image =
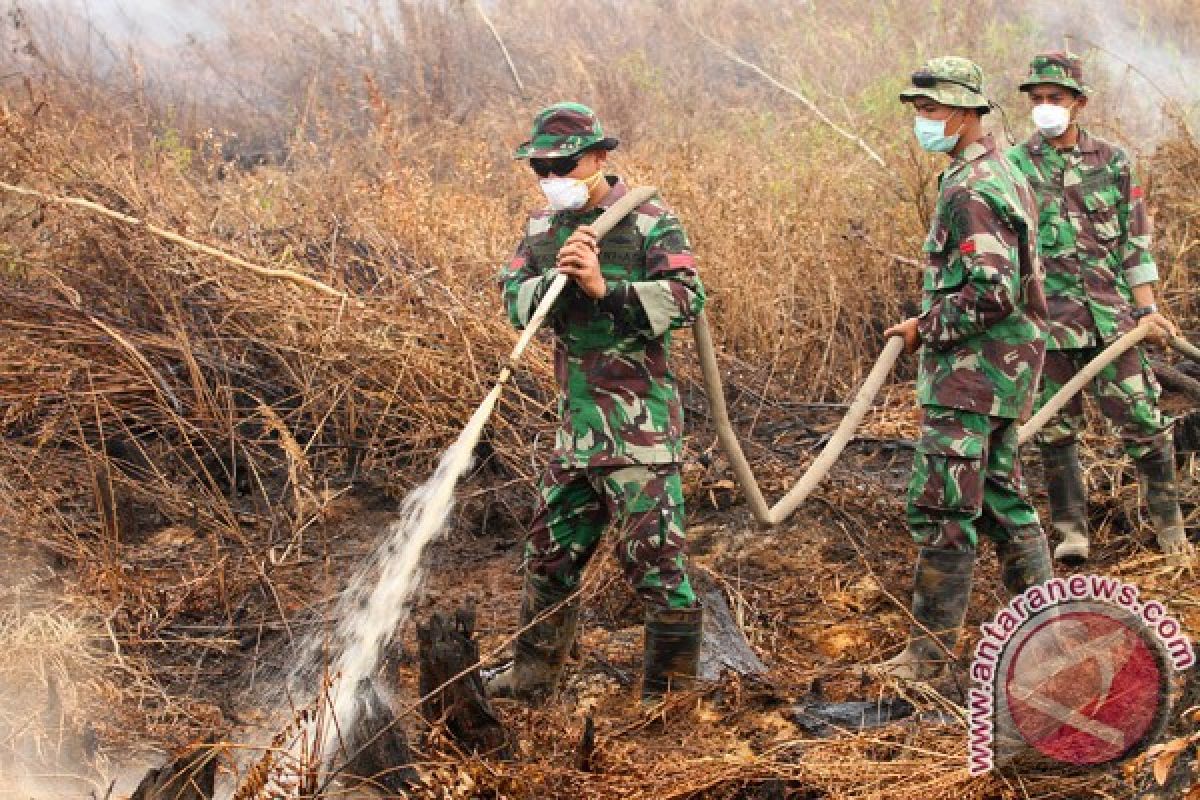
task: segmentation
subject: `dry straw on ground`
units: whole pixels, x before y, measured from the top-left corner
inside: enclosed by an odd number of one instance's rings
[[[1032,47],[1060,41],[1028,3],[881,3],[627,2],[598,14],[592,4],[514,0],[486,5],[493,31],[474,5],[414,0],[383,9],[399,25],[322,27],[319,1],[222,11],[223,35],[184,46],[168,58],[79,47],[77,18],[46,19],[16,10],[2,24],[8,67],[0,68],[0,182],[85,200],[271,269],[304,275],[349,295],[353,303],[198,252],[137,225],[26,195],[0,193],[0,483],[8,498],[1,535],[53,566],[65,609],[3,618],[6,651],[39,634],[43,649],[20,661],[39,675],[43,704],[51,673],[78,710],[111,737],[179,744],[253,713],[231,687],[255,694],[293,640],[316,625],[393,497],[423,479],[490,383],[515,337],[500,314],[494,277],[514,247],[523,213],[538,200],[529,172],[507,158],[539,104],[572,96],[594,105],[622,143],[613,166],[632,182],[658,185],[686,223],[701,263],[734,415],[753,459],[788,483],[882,346],[881,330],[915,307],[918,256],[937,162],[915,152],[895,92],[928,54],[967,52],[982,62],[1015,123],[1025,114],[1013,88]],[[678,710],[664,727],[601,698],[603,759],[596,774],[568,767],[579,721],[563,711],[507,717],[530,747],[511,765],[431,750],[426,771],[443,796],[748,797],[778,779],[810,798],[1050,797],[1119,790],[1119,777],[967,780],[961,730],[902,731],[807,743],[771,709]],[[877,589],[908,590],[895,487],[846,470],[777,541],[787,557],[755,560],[716,546],[710,567],[737,575],[752,640],[775,660],[783,694],[800,695],[814,677],[838,681],[848,661],[876,657],[898,637],[903,618]],[[475,481],[466,491],[461,529],[511,544],[526,521],[536,463],[530,443],[547,444],[555,414],[548,348],[536,348],[494,418]],[[1199,151],[1184,111],[1151,139],[1129,135],[1148,180],[1166,301],[1186,330],[1195,328]],[[712,446],[686,335],[676,345],[691,426],[688,472],[694,509],[729,501],[723,475],[695,460]],[[1114,542],[1112,567],[1171,590],[1128,537],[1128,484],[1114,471],[1092,481]],[[1116,103],[1157,97],[1137,76],[1092,52],[1098,99],[1088,111],[1101,133],[1123,137],[1130,126]],[[467,567],[448,558],[438,569],[481,583],[503,626],[513,605],[513,566],[503,554]],[[1130,3],[1185,52],[1200,34],[1187,0]],[[912,435],[911,395],[904,370],[864,433],[881,440]],[[880,156],[887,169],[795,100],[799,94]],[[841,526],[872,541],[844,562]],[[870,635],[825,640],[825,625]],[[462,552],[481,559],[478,540],[463,536]],[[865,565],[876,571],[874,591],[859,585]],[[1195,596],[1171,594],[1191,614]]]

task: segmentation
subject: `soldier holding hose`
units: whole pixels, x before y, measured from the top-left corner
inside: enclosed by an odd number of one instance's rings
[[[1036,512],[1027,497],[1017,451],[1018,419],[1029,412],[1043,360],[1042,319],[1046,310],[1036,249],[1037,209],[1028,183],[1004,158],[982,125],[991,105],[983,93],[983,72],[971,61],[953,56],[933,59],[911,77],[913,85],[899,96],[915,110],[915,134],[923,149],[947,154],[952,160],[940,177],[936,211],[925,243],[922,313],[889,329],[886,334],[903,336],[909,353],[920,346],[917,392],[922,412],[921,430],[908,492],[907,517],[912,536],[920,546],[915,572],[912,612],[915,621],[905,650],[876,669],[907,680],[929,679],[940,673],[965,618],[980,534],[995,542],[1004,587],[1014,594],[1052,577],[1049,549]]]
[[[702,611],[686,574],[683,497],[679,468],[682,451],[682,408],[669,358],[671,332],[691,324],[703,308],[705,296],[686,235],[679,221],[657,197],[635,209],[599,242],[588,224],[629,191],[624,182],[603,172],[609,151],[617,146],[590,109],[577,103],[558,103],[539,112],[530,139],[517,150],[516,158],[529,161],[550,206],[530,216],[523,238],[502,278],[505,305],[512,325],[523,330],[557,273],[571,277],[548,318],[556,337],[555,364],[561,424],[540,486],[540,500],[525,551],[525,588],[512,666],[489,680],[489,693],[537,701],[556,686],[574,640],[579,613],[577,590],[582,573],[610,522],[618,526],[617,557],[646,607],[643,697],[651,698],[696,676],[702,632]]]
[[[1027,177],[1037,196],[1040,210],[1038,236],[1044,269],[1047,304],[1047,352],[1039,402],[1039,408],[1105,347],[1137,325],[1152,327],[1151,341],[1177,335],[1174,325],[1155,306],[1154,285],[1159,276],[1150,249],[1150,226],[1142,192],[1125,151],[1090,134],[1077,121],[1088,100],[1080,58],[1063,53],[1036,55],[1021,89],[1030,97],[1037,133],[1008,153],[1009,161]],[[1180,510],[1169,419],[1157,406],[1160,390],[1143,348],[1127,350],[1095,378],[1091,388],[1100,411],[1118,428],[1126,454],[1134,460],[1160,547],[1168,554],[1183,559],[1189,551]],[[1081,563],[1089,557],[1085,486],[1079,457],[1078,438],[1085,425],[1082,395],[1077,395],[1036,437],[1042,458],[1053,529],[1061,536],[1053,555],[1065,563]]]

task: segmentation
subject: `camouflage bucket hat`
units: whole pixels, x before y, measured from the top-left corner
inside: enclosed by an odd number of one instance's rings
[[[609,150],[616,149],[618,142],[617,138],[605,137],[601,124],[593,111],[582,104],[571,102],[562,102],[544,108],[535,117],[530,140],[520,145],[514,153],[515,159],[569,157],[594,146],[601,146]]]
[[[947,106],[979,109],[987,113],[991,104],[983,93],[983,73],[980,67],[970,60],[961,57],[947,56],[932,59],[912,75],[912,87],[901,92],[899,96],[902,102],[910,103],[919,97],[925,97]]]
[[[1088,93],[1083,78],[1082,60],[1078,56],[1061,52],[1037,54],[1031,62],[1029,76],[1019,85],[1020,91],[1027,91],[1039,84],[1052,84],[1059,85],[1083,94]]]

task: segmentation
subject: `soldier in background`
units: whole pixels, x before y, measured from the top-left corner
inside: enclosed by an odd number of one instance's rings
[[[1088,101],[1080,58],[1062,53],[1036,55],[1020,88],[1030,96],[1037,133],[1008,152],[1009,161],[1027,177],[1036,194],[1040,210],[1038,233],[1047,301],[1047,352],[1038,407],[1047,401],[1106,346],[1137,325],[1152,327],[1151,342],[1177,335],[1174,325],[1158,311],[1153,292],[1159,274],[1150,251],[1151,232],[1142,192],[1124,151],[1088,133],[1076,120]],[[1090,388],[1100,411],[1118,428],[1126,454],[1134,460],[1160,547],[1171,556],[1185,560],[1190,550],[1180,512],[1169,418],[1157,407],[1160,390],[1143,348],[1132,348],[1098,374]],[[1089,555],[1085,488],[1077,443],[1085,422],[1082,394],[1076,396],[1036,437],[1042,457],[1053,528],[1062,537],[1053,554],[1064,563],[1082,563]]]
[[[961,57],[935,58],[911,77],[913,85],[899,96],[916,110],[914,131],[923,149],[947,154],[953,159],[941,176],[936,209],[925,244],[922,314],[889,329],[885,334],[902,336],[910,353],[920,346],[917,394],[923,417],[906,504],[909,528],[920,549],[915,572],[912,613],[915,620],[905,650],[875,670],[904,680],[936,678],[956,640],[967,610],[977,547],[981,533],[994,541],[1006,590],[1013,595],[1052,577],[1049,548],[1036,512],[1027,497],[1018,459],[1018,420],[1030,410],[1044,354],[1041,323],[1045,308],[1035,242],[1037,210],[1029,185],[998,151],[991,135],[984,133],[982,117],[990,110],[979,66]]]
[[[577,103],[560,103],[539,112],[530,139],[517,150],[515,158],[528,159],[549,205],[529,217],[523,238],[501,280],[508,317],[517,330],[525,327],[557,272],[571,277],[548,319],[556,336],[555,365],[561,424],[540,488],[540,501],[525,550],[525,587],[513,665],[488,681],[489,692],[535,701],[544,698],[557,684],[573,642],[579,614],[578,597],[573,597],[583,571],[610,522],[618,526],[617,558],[646,607],[643,696],[649,698],[686,683],[697,674],[703,614],[686,573],[683,498],[679,464],[682,453],[682,407],[670,366],[671,332],[694,322],[706,299],[682,224],[657,197],[636,209],[599,242],[588,225],[629,190],[621,179],[603,173],[608,153],[617,146],[590,109]]]

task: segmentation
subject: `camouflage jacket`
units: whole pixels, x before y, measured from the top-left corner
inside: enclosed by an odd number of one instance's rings
[[[1029,412],[1044,358],[1041,323],[1046,312],[1033,229],[1037,212],[1033,194],[1025,180],[996,150],[991,135],[967,147],[942,174],[936,210],[924,247],[923,302],[918,324],[922,342],[917,388],[919,404],[965,410],[999,417],[1016,418]]]
[[[678,220],[657,196],[628,215],[600,243],[599,260],[609,291],[600,301],[589,298],[573,280],[567,283],[547,321],[556,335],[555,374],[560,392],[559,407],[560,422],[553,459],[571,467],[603,467],[678,462],[682,452],[682,408],[669,358],[672,331],[690,324],[704,307],[705,295],[686,234]],[[618,178],[609,178],[611,189],[598,208],[582,212],[540,211],[529,216],[524,237],[501,278],[505,303],[511,323],[520,330],[526,325],[556,274],[554,267],[558,250],[578,225],[589,223],[629,190]]]
[[[1142,195],[1125,152],[1081,130],[1075,149],[1061,153],[1037,134],[1008,152],[1008,159],[1027,177],[1037,196],[1040,209],[1039,236],[1048,309],[1047,342],[1049,349],[1070,349],[1097,346],[1132,329],[1130,287],[1158,280],[1158,272],[1150,250],[1150,226]]]

